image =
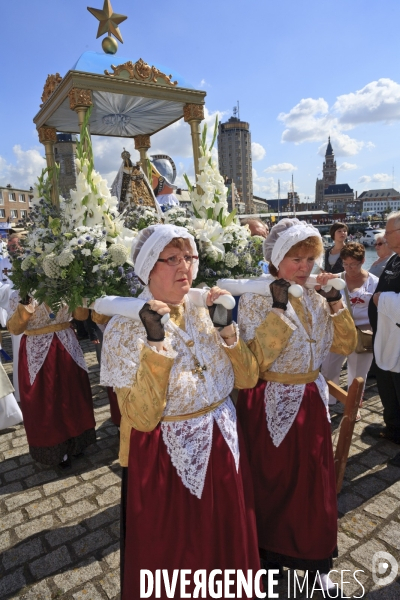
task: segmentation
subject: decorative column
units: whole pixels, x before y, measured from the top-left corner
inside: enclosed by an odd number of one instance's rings
[[[138,135],[134,136],[135,149],[139,151],[140,155],[140,161],[142,169],[147,176],[148,172],[147,165],[148,156],[147,155],[147,151],[151,146],[150,135],[145,134],[143,135]],[[151,180],[150,183],[151,186]]]
[[[199,104],[186,104],[184,107],[184,120],[189,123],[191,130],[194,163],[195,175],[199,174],[200,142],[201,142],[200,125],[201,122],[204,118],[204,106]]]
[[[53,127],[43,126],[38,129],[39,141],[44,145],[45,149],[45,154],[47,166],[48,168],[52,169],[52,182],[51,197],[53,205],[59,206],[59,198],[55,165],[54,151],[53,147],[57,140],[57,136],[56,129]]]
[[[80,129],[80,133],[82,134],[82,128],[86,112],[93,103],[91,90],[87,90],[76,88],[72,88],[68,94],[69,98],[70,105],[70,109],[76,112],[78,116],[78,120]],[[89,134],[90,136],[89,127],[88,129]]]

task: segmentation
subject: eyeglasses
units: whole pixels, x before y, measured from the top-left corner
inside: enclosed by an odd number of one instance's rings
[[[387,244],[384,242],[377,242],[379,243],[375,243],[375,247],[381,246]]]
[[[198,261],[198,256],[184,255],[186,256],[180,257],[173,255],[175,256],[171,256],[166,259],[162,259],[162,258],[157,259],[157,262],[161,262],[165,263],[169,266],[174,267],[178,266],[184,260],[187,265],[191,265],[194,263]]]
[[[395,231],[396,231],[400,230],[400,228],[396,228],[398,229],[395,229],[391,231],[385,231],[385,237],[386,237]]]

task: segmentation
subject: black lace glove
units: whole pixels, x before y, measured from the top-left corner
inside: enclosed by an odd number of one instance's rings
[[[322,297],[326,298],[327,302],[330,303],[338,301],[342,299],[342,296],[340,290],[338,290],[332,287],[328,292],[325,291],[321,288],[316,292],[322,296]]]
[[[159,342],[165,340],[165,331],[164,326],[161,321],[163,315],[159,314],[155,311],[151,310],[150,305],[146,302],[139,312],[139,316],[145,328],[147,336],[147,340],[153,342]]]
[[[213,304],[212,306],[208,306],[210,316],[215,328],[222,329],[232,323],[232,309],[226,309],[223,305],[219,304]]]
[[[270,284],[270,288],[273,301],[272,307],[282,309],[286,312],[288,301],[288,290],[291,284],[287,280],[283,279],[278,279]]]

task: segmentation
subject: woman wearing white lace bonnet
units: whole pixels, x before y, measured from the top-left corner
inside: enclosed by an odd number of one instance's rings
[[[102,359],[101,383],[115,388],[122,413],[120,459],[123,470],[123,503],[125,530],[122,542],[122,599],[140,598],[140,568],[154,572],[157,568],[197,570],[200,566],[208,571],[216,568],[259,569],[259,562],[250,473],[236,421],[236,413],[229,395],[234,387],[251,387],[257,383],[258,368],[254,357],[242,340],[237,337],[237,326],[232,322],[231,311],[215,311],[214,299],[227,292],[215,287],[208,292],[207,306],[196,307],[186,295],[197,272],[198,261],[195,241],[186,229],[169,225],[154,225],[140,232],[132,254],[136,273],[146,285],[140,297],[146,302],[140,313],[141,323],[119,316],[113,317],[105,330]],[[170,320],[163,326],[161,316],[170,312]]]
[[[304,287],[314,265],[322,257],[323,247],[320,234],[314,227],[296,219],[285,218],[275,225],[264,242],[264,257],[270,264],[270,296],[242,295],[239,306],[239,328],[245,340],[257,359],[261,377],[255,389],[239,391],[238,417],[244,431],[254,483],[260,555],[270,569],[273,565],[323,573],[322,584],[326,590],[333,585],[328,576],[337,543],[337,515],[335,473],[329,421],[327,384],[319,372],[322,361],[331,349],[342,354],[349,354],[355,346],[356,336],[353,323],[342,303],[340,293],[333,289],[329,292]],[[288,291],[291,282],[302,286],[302,298],[294,298]],[[324,286],[331,275],[321,274],[317,279]]]

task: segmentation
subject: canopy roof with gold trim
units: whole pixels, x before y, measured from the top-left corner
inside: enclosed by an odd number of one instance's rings
[[[128,137],[140,135],[152,135],[183,117],[185,104],[204,105],[205,92],[194,89],[179,76],[164,73],[161,67],[150,66],[141,59],[135,62],[113,55],[90,52],[85,52],[65,77],[49,76],[45,86],[42,107],[33,120],[38,129],[44,126],[68,133],[79,133],[80,129],[74,110],[78,106],[93,106],[90,121],[90,132],[94,135]]]

